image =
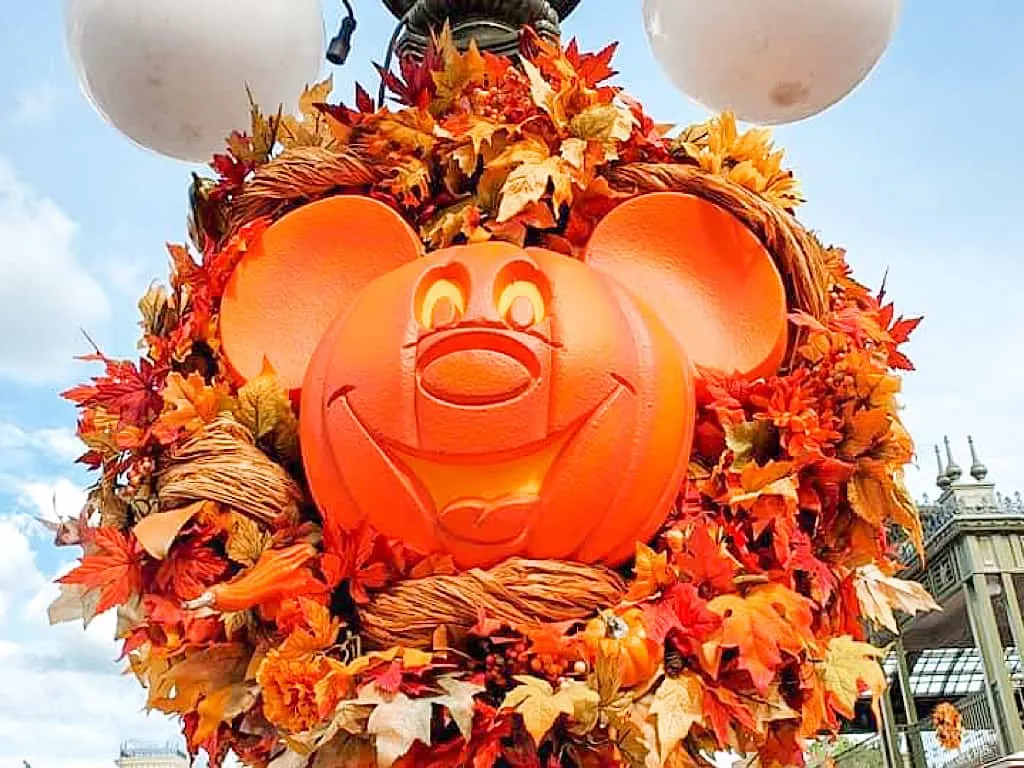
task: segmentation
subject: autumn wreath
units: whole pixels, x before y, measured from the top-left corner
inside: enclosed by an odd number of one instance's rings
[[[456,48],[444,34],[419,61],[383,77],[403,108],[380,109],[358,88],[355,109],[327,104],[329,81],[303,95],[301,119],[253,113],[251,133],[234,135],[212,165],[218,177],[193,183],[190,248],[173,245],[169,287],[154,287],[141,299],[144,356],[136,363],[90,354],[106,371],[64,395],[80,408],[78,432],[88,449],[80,461],[100,474],[80,518],[59,524],[56,543],[83,547],[82,563],[63,578],[52,620],[89,619],[116,606],[124,657],[148,694],[148,707],[179,716],[191,751],[205,750],[215,766],[231,751],[250,765],[513,766],[702,766],[717,749],[759,756],[761,766],[802,766],[805,740],[836,731],[866,690],[877,699],[886,683],[877,660],[885,653],[865,642],[867,622],[893,627],[893,607],[912,612],[932,605],[922,589],[895,580],[894,530],[921,545],[920,525],[900,474],[913,449],[897,415],[898,371],[912,368],[899,348],[916,325],[851,278],[841,250],[824,247],[795,220],[799,188],[764,129],[739,133],[730,114],[673,134],[607,81],[614,45],[595,55],[557,48],[528,34],[518,61]],[[772,256],[785,285],[791,330],[780,373],[751,379],[705,375],[688,472],[670,520],[617,570],[563,560],[509,560],[490,568],[459,569],[451,557],[425,554],[364,526],[340,536],[327,530],[309,496],[299,445],[297,400],[271,367],[244,378],[224,358],[219,311],[232,273],[272,223],[314,201],[338,195],[370,197],[400,213],[429,251],[464,242],[503,241],[577,255],[600,222],[626,200],[651,192],[683,192],[713,204],[741,221]]]

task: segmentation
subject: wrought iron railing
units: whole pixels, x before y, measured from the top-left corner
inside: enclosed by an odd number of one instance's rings
[[[957,750],[948,750],[939,743],[931,723],[926,720],[911,726],[900,726],[898,730],[900,751],[908,758],[907,763],[918,768],[974,768],[1004,756],[998,733],[992,719],[991,712],[985,690],[959,700],[955,705],[962,717],[962,742]],[[852,768],[855,763],[847,763]]]
[[[954,518],[966,515],[1024,515],[1024,498],[1019,491],[1012,496],[1005,496],[997,492],[994,504],[967,505],[955,495],[939,503],[931,503],[927,501],[918,505],[926,549]],[[917,561],[917,553],[912,541],[904,540],[898,546],[898,554],[902,562],[909,567]]]

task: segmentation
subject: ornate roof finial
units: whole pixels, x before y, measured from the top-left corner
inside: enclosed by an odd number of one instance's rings
[[[939,446],[935,444],[934,448],[936,457],[938,473],[936,479],[936,484],[941,490],[945,491],[952,484],[943,465]]]
[[[947,465],[945,473],[951,484],[955,484],[959,480],[963,473],[961,468],[953,459],[950,442],[948,436],[944,436],[944,440],[947,458]]]
[[[977,482],[981,483],[986,477],[988,473],[988,469],[979,459],[972,436],[968,435],[968,441],[972,460],[972,464],[970,470],[970,474]]]

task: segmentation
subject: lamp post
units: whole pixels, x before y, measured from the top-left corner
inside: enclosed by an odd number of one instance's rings
[[[557,38],[560,32],[560,24],[583,0],[383,0],[384,5],[404,24],[405,33],[398,43],[396,52],[401,56],[422,56],[433,32],[449,22],[456,44],[463,49],[474,39],[480,48],[498,54],[509,55],[517,51],[521,29],[530,26],[544,37]]]

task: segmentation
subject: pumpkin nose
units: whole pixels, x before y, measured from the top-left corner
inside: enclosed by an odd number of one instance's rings
[[[467,333],[453,336],[433,346],[420,365],[419,385],[423,391],[438,400],[455,405],[471,406],[494,405],[508,401],[526,392],[535,380],[539,364],[531,351],[523,345],[506,337],[495,337],[496,343],[478,343],[470,345],[466,342],[481,341],[483,334]]]

